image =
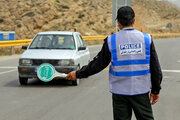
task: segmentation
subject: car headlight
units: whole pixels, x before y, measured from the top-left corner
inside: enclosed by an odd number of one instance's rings
[[[22,65],[32,65],[32,61],[29,59],[20,59],[19,64]]]
[[[68,60],[59,60],[58,63],[59,66],[69,66],[74,65],[74,61],[70,59],[66,59]]]

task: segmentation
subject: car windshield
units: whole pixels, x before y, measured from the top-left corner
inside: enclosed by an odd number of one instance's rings
[[[37,35],[31,44],[29,48],[30,49],[67,49],[74,50],[75,48],[75,43],[72,35]]]

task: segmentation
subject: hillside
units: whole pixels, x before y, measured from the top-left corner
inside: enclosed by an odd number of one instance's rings
[[[177,6],[180,7],[180,1],[178,0],[174,0],[172,3]]]
[[[134,0],[133,3],[133,7],[135,10],[137,19],[138,18],[140,18],[140,21],[145,24],[146,27],[153,33],[159,33],[176,32],[180,32],[180,9],[178,8],[174,5],[167,2],[158,2],[155,0]],[[172,29],[166,28],[166,27],[168,23],[172,23]]]
[[[63,30],[72,31],[76,29],[83,35],[108,35],[116,29],[112,24],[112,0],[99,0],[101,1],[93,0],[34,0],[0,0],[0,31],[16,31],[16,39],[24,39],[31,38],[37,33],[41,31],[52,31]],[[134,0],[132,4],[136,14],[136,22],[135,26],[136,28],[145,32],[157,33],[168,32],[180,32],[180,10],[171,4],[167,3],[158,2],[155,0]],[[167,29],[166,26],[170,21],[173,25],[173,29]]]

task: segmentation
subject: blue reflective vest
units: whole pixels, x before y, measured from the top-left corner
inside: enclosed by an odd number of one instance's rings
[[[115,34],[108,36],[108,40],[107,38],[109,50],[111,52],[112,60],[111,58],[111,63],[109,71],[109,84],[110,92],[115,93],[113,94],[128,95],[135,95],[144,94],[149,92],[151,88],[151,84],[150,63],[150,55],[151,35],[147,34],[148,33],[143,33],[137,30],[133,29],[123,29],[125,30],[121,30]]]

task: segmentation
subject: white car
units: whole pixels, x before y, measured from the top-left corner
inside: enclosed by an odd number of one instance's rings
[[[80,69],[83,66],[88,64],[90,60],[90,54],[88,49],[80,34],[81,33],[75,32],[55,31],[51,31],[53,32],[41,32],[36,35],[33,39],[29,46],[23,46],[22,49],[26,49],[26,50],[21,56],[19,60],[18,73],[19,71],[19,81],[21,85],[26,85],[28,82],[28,78],[37,78],[37,68],[43,63],[48,63],[54,66],[57,72],[69,74],[67,73],[71,72],[71,71]],[[74,85],[78,85],[79,83],[79,79],[72,81],[73,86]]]

